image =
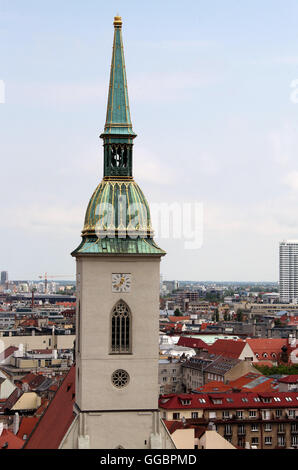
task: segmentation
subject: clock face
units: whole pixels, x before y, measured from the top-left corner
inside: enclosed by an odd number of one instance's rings
[[[112,291],[115,292],[130,292],[131,288],[131,274],[127,273],[113,273],[112,276]]]

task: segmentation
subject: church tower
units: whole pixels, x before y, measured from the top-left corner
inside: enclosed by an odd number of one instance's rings
[[[122,38],[122,20],[118,15],[114,20],[114,38],[105,129],[100,136],[103,140],[103,178],[95,190],[87,206],[81,244],[71,254],[76,258],[77,272],[76,381],[75,410],[77,431],[72,446],[79,448],[111,449],[116,448],[162,448],[162,443],[158,405],[158,383],[159,295],[160,261],[165,252],[154,243],[149,207],[144,194],[133,178],[133,145],[136,135],[133,131],[130,114]]]

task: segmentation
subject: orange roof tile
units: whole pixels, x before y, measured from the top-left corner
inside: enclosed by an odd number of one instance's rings
[[[262,338],[248,338],[246,341],[250,346],[254,353],[258,353],[263,355],[263,353],[268,353],[266,354],[271,355],[273,353],[280,353],[283,346],[287,346],[288,342],[286,338],[266,338],[268,339]]]
[[[25,416],[21,418],[21,421],[20,426],[18,431],[17,436],[22,439],[26,436],[28,437],[36,425],[38,421],[39,418],[35,416],[28,416],[30,417]]]
[[[205,385],[195,389],[204,393],[221,392],[225,392],[232,391],[232,386],[231,388],[230,384],[224,384],[223,382],[217,381],[211,381],[205,384]]]
[[[74,418],[73,408],[75,393],[75,366],[72,366],[50,403],[46,410],[40,419],[37,425],[34,429],[24,447],[26,449],[58,449],[61,442]]]
[[[0,437],[0,449],[6,448],[7,449],[19,449],[23,447],[24,441],[15,435],[14,434],[14,433],[7,429],[3,429],[2,433]]]
[[[182,321],[190,320],[190,316],[170,316],[168,317],[171,323],[172,322],[176,322],[174,323]]]
[[[232,358],[239,358],[246,344],[246,342],[241,340],[218,339],[210,346],[209,347],[209,353],[221,355]]]

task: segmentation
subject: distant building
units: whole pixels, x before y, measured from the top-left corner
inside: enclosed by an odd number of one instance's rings
[[[288,240],[280,243],[279,250],[279,278],[280,300],[282,302],[292,302],[297,303],[298,299],[298,240]]]
[[[178,281],[174,281],[176,280],[172,281],[163,281],[162,285],[163,285],[164,290],[169,293],[173,292],[173,291],[178,289],[179,285]]]
[[[6,271],[1,271],[1,285],[3,285],[8,282],[8,272]]]

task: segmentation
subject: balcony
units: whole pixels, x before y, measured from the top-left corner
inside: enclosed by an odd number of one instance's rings
[[[245,436],[246,434],[246,430],[244,429],[238,429],[237,431],[237,435],[240,436]]]

